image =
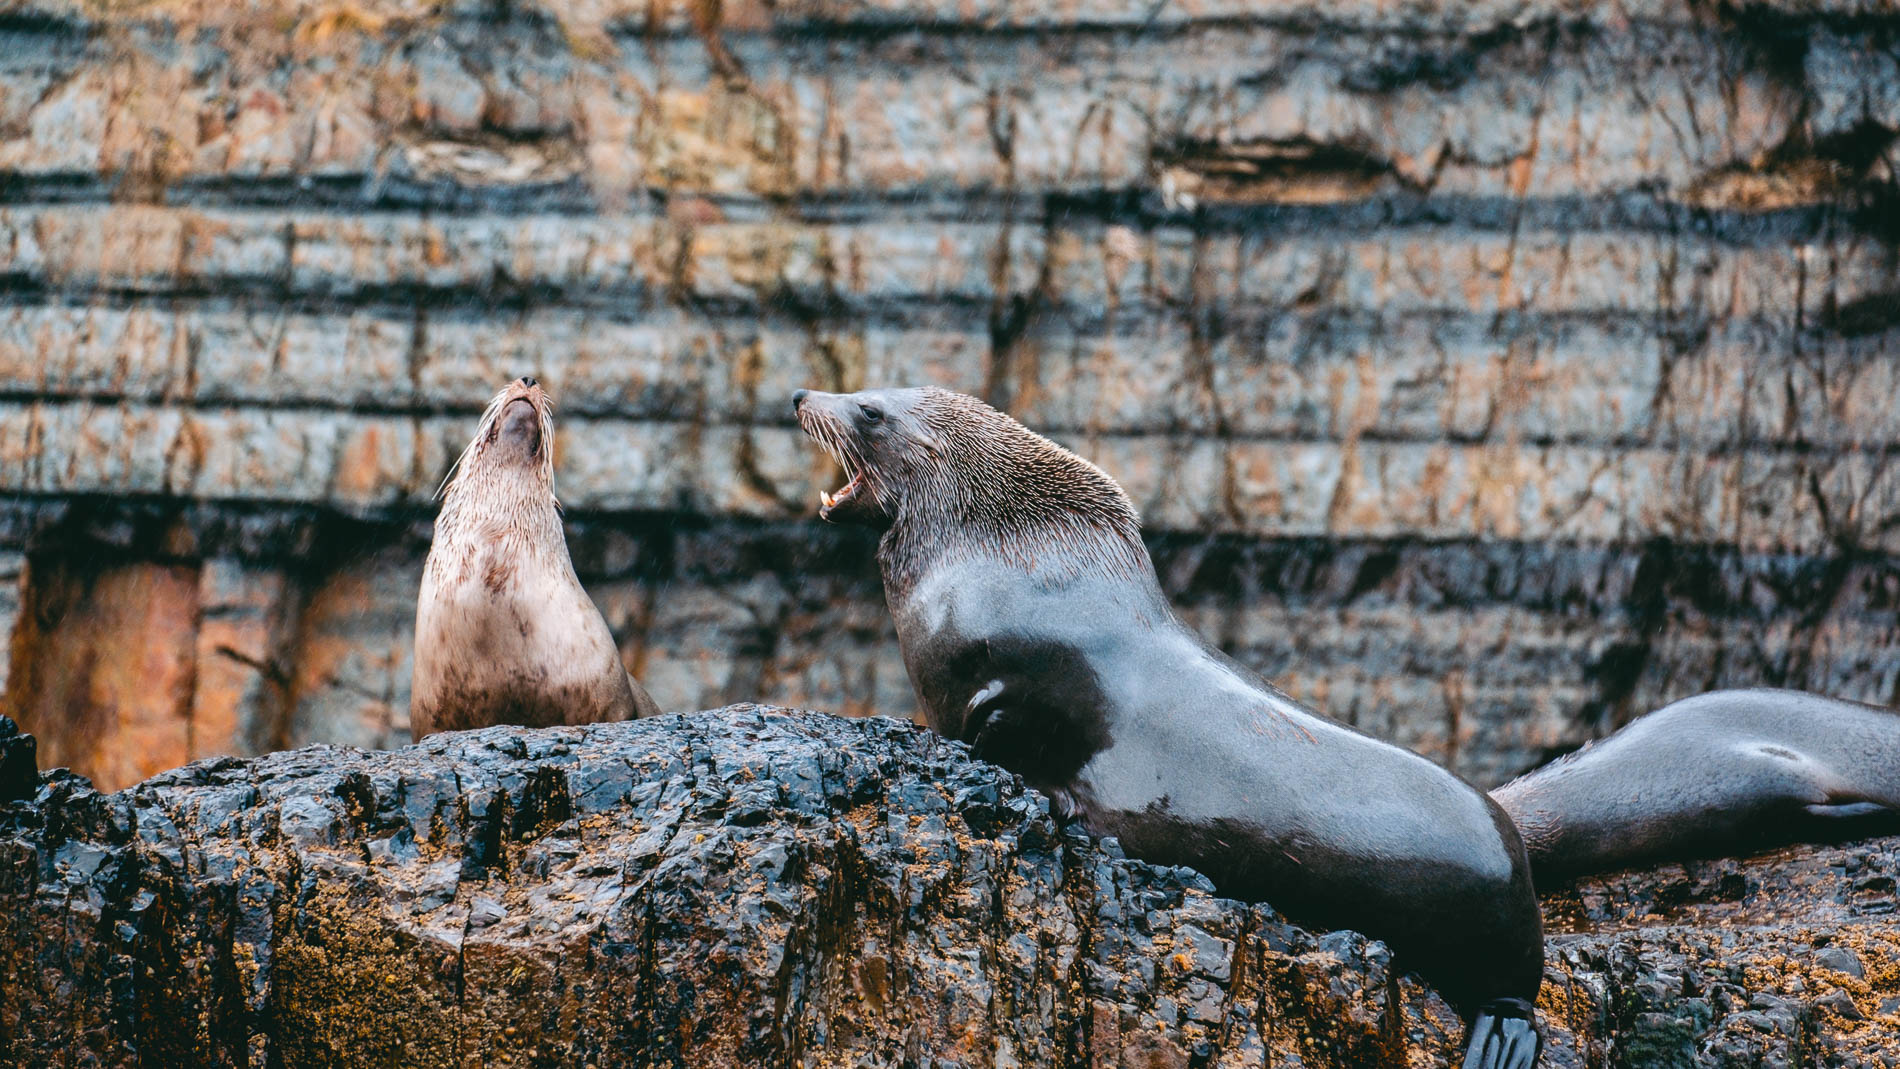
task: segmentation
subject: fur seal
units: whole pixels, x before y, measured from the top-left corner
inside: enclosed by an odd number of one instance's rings
[[[1832,841],[1900,831],[1900,712],[1789,690],[1750,689],[1713,692],[1681,700],[1636,720],[1614,734],[1499,787],[1491,794],[1514,819],[1524,838],[1538,885],[1549,888],[1572,878],[1663,860],[1735,855],[1796,841]]]
[[[490,402],[475,435],[447,479],[420,588],[417,611],[410,711],[413,736],[506,723],[532,726],[617,721],[660,712],[645,690],[627,674],[604,619],[577,579],[567,548],[553,486],[553,405],[535,379],[523,377],[505,388]]]
[[[1202,640],[1176,619],[1160,588],[1133,506],[1118,484],[1100,469],[974,398],[935,388],[794,394],[799,425],[846,470],[846,485],[821,497],[823,519],[882,528],[878,559],[908,671],[932,728],[1023,777],[1097,834],[1118,836],[1129,854],[1162,864],[1188,864],[1207,874],[1223,894],[1263,901],[1307,925],[1353,928],[1386,940],[1405,965],[1431,982],[1469,1021],[1467,1069],[1526,1069],[1542,1047],[1532,1008],[1542,980],[1541,918],[1522,841],[1508,815],[1485,794],[1427,759],[1351,730],[1300,705]]]

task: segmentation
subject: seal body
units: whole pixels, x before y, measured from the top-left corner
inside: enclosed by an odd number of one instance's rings
[[[794,398],[801,424],[848,472],[845,489],[822,497],[824,518],[884,527],[878,559],[906,666],[931,726],[1026,779],[1098,834],[1118,836],[1130,854],[1156,863],[1190,865],[1207,874],[1223,894],[1268,902],[1302,924],[1355,929],[1382,939],[1473,1021],[1473,1065],[1528,1065],[1537,1052],[1529,1015],[1542,975],[1541,920],[1522,843],[1508,816],[1484,793],[1426,759],[1359,733],[1311,711],[1207,645],[1175,618],[1159,585],[1126,494],[1103,472],[971,397],[927,388],[838,395],[802,391]]]
[[[1636,720],[1613,735],[1502,786],[1492,793],[1522,831],[1538,883],[1549,886],[1569,878],[1661,860],[1731,855],[1795,841],[1835,840],[1900,831],[1900,712],[1788,690],[1752,689],[1714,692],[1682,700]]]
[[[643,688],[627,674],[603,617],[577,579],[566,546],[552,483],[552,404],[533,379],[521,379],[497,395],[446,486],[418,598],[410,711],[413,736],[506,723],[533,726],[623,720],[660,711]]]
[[[1120,574],[1070,571],[1052,559],[1031,570],[1003,560],[976,558],[929,567],[912,586],[894,582],[891,603],[906,664],[934,729],[972,744],[975,754],[1017,772],[1100,835],[1116,835],[1130,854],[1156,863],[1189,865],[1209,875],[1222,894],[1269,903],[1299,923],[1322,928],[1351,928],[1383,939],[1454,1004],[1468,1010],[1501,996],[1533,1001],[1542,973],[1541,921],[1519,835],[1506,814],[1483,793],[1427,759],[1366,736],[1310,711],[1204,643],[1174,618],[1149,568]]]

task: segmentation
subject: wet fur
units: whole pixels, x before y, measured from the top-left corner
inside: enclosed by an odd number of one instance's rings
[[[660,711],[641,686],[627,675],[606,623],[574,573],[553,488],[553,403],[542,390],[523,381],[498,393],[447,480],[419,595],[410,710],[413,736],[506,723],[537,726],[623,720]],[[504,416],[516,399],[533,404],[538,428],[532,451],[504,434]]]
[[[1003,555],[1032,573],[1055,567],[1070,575],[1093,567],[1130,576],[1152,567],[1140,535],[1140,516],[1122,488],[1098,467],[969,396],[934,387],[914,389],[915,402],[891,411],[885,433],[903,440],[905,448],[882,452],[872,465],[856,428],[816,404],[798,411],[801,427],[854,476],[861,474],[882,515],[858,519],[888,529],[879,553],[888,575],[907,588],[919,572],[941,556]]]

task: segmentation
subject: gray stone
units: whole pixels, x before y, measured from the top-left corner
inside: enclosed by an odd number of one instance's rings
[[[76,1058],[99,1064],[431,1065],[532,1054],[535,1063],[736,1066],[884,1063],[1048,1065],[1094,1057],[1166,1065],[1258,1061],[1328,1067],[1456,1064],[1462,1027],[1441,1000],[1395,969],[1386,947],[1352,932],[1308,934],[1261,906],[1216,898],[1198,873],[1133,863],[1051,819],[1047,802],[963,748],[903,722],[737,706],[697,715],[576,728],[449,733],[394,752],[309,747],[250,760],[202,761],[109,796],[67,772],[43,775],[33,800],[0,807],[0,997],[21,1011],[0,1035],[0,1056],[22,1066]],[[1550,1067],[1584,1067],[1612,1048],[1636,1064],[1767,1065],[1806,1050],[1800,1064],[1869,1065],[1893,1051],[1888,998],[1900,959],[1887,918],[1845,884],[1900,871],[1900,840],[1878,841],[1594,880],[1546,899],[1553,922],[1542,1011]],[[1788,997],[1791,984],[1839,974],[1808,971],[1816,933],[1879,961],[1868,999]],[[1854,1020],[1855,1003],[1879,1007],[1880,1022]]]
[[[1836,947],[1827,947],[1816,952],[1815,959],[1817,964],[1828,969],[1859,979],[1865,977],[1865,968],[1859,957],[1852,950]]]

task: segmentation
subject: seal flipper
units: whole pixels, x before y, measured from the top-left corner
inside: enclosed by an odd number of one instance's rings
[[[1837,803],[1805,805],[1802,811],[1807,820],[1793,837],[1809,841],[1828,843],[1848,842],[1860,839],[1900,834],[1900,809],[1879,802],[1865,801],[1846,801]]]
[[[1809,815],[1828,820],[1851,820],[1890,813],[1889,807],[1877,802],[1860,801],[1837,804],[1818,803],[1805,806],[1805,810]]]
[[[1462,1069],[1533,1069],[1541,1054],[1542,1038],[1537,1029],[1534,1009],[1528,1002],[1518,999],[1497,999],[1481,1008],[1469,1026],[1467,1049]]]

